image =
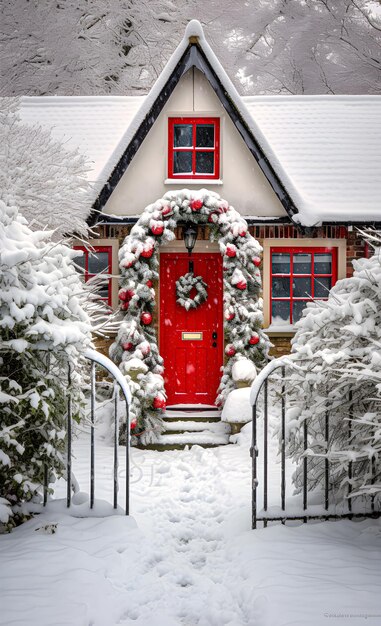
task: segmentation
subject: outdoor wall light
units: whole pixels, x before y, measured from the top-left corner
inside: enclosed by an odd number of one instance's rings
[[[197,239],[197,234],[198,230],[196,224],[189,222],[184,225],[183,232],[183,237],[186,249],[188,250],[189,256],[191,256],[193,250]]]

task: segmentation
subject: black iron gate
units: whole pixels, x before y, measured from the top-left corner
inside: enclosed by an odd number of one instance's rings
[[[112,378],[114,385],[113,401],[114,407],[113,472],[113,509],[118,509],[118,493],[119,489],[118,470],[118,443],[120,417],[118,413],[119,395],[119,389],[124,399],[125,413],[126,442],[125,451],[126,474],[125,483],[125,514],[129,516],[130,470],[130,434],[129,411],[131,396],[127,382],[115,364],[108,358],[94,350],[88,349],[85,354],[85,358],[90,362],[90,475],[89,479],[90,493],[89,503],[90,509],[94,509],[95,493],[95,415],[96,397],[96,368],[100,367]],[[72,449],[73,429],[72,406],[71,394],[69,390],[67,401],[67,416],[66,431],[67,435],[66,458],[66,507],[70,508],[72,500],[73,485],[72,464]],[[48,500],[49,484],[49,468],[45,465],[44,476],[43,505],[46,506]],[[68,388],[70,391],[71,377],[71,372],[69,367],[68,378]]]
[[[307,452],[308,444],[308,425],[305,419],[303,423],[303,439],[304,455],[301,461],[302,487],[300,497],[287,497],[289,489],[286,472],[287,451],[286,430],[287,387],[289,383],[289,375],[297,362],[292,356],[272,360],[259,374],[252,386],[250,399],[252,406],[252,443],[250,451],[252,459],[252,529],[257,528],[258,522],[262,522],[265,528],[270,521],[279,521],[283,524],[288,520],[299,520],[304,522],[315,519],[323,520],[362,517],[380,517],[380,500],[376,502],[374,496],[361,496],[360,506],[354,511],[353,502],[357,499],[351,497],[352,462],[348,462],[348,488],[346,501],[336,502],[330,483],[330,461],[324,457],[324,470],[323,489],[320,502],[309,503],[310,494],[308,488],[309,469]],[[274,406],[274,397],[278,404],[278,442],[280,478],[276,485],[269,485],[269,442],[271,438],[269,431],[269,404],[271,399],[271,410]],[[352,391],[348,398],[348,420],[346,424],[348,440],[351,441],[353,412]],[[326,410],[325,416],[324,439],[327,453],[328,451],[330,432],[330,411]],[[373,472],[374,470],[374,458],[370,461]],[[269,394],[270,387],[277,392]],[[263,432],[259,433],[259,426],[263,427]],[[262,507],[259,503],[260,498]]]

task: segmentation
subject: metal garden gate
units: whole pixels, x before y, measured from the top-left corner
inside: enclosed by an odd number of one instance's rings
[[[335,502],[335,496],[330,485],[330,463],[327,457],[323,459],[324,468],[323,490],[320,503],[311,504],[309,500],[308,481],[309,473],[307,449],[308,445],[308,425],[305,419],[303,423],[303,439],[304,455],[302,459],[302,488],[301,501],[295,497],[287,500],[286,451],[287,447],[286,436],[286,418],[288,374],[297,361],[292,355],[271,360],[260,373],[252,385],[250,399],[252,407],[252,442],[250,453],[252,460],[252,529],[256,528],[259,521],[266,527],[269,521],[279,521],[284,524],[288,520],[299,520],[305,522],[314,519],[322,520],[361,517],[377,517],[381,515],[380,500],[376,501],[374,496],[362,497],[360,510],[354,510],[353,502],[357,499],[348,497],[346,504]],[[278,442],[280,457],[280,482],[269,487],[269,389],[270,383],[275,387],[279,396],[280,412],[278,428],[279,435]],[[351,441],[352,434],[353,400],[351,391],[348,398],[348,420],[343,427],[347,429],[348,441]],[[325,426],[323,435],[327,452],[328,451],[330,432],[330,410],[325,412]],[[351,496],[352,460],[348,464],[348,491],[347,496]],[[374,474],[374,458],[370,461],[372,474]],[[264,430],[261,438],[259,431],[259,424]],[[262,500],[262,508],[259,508],[259,496]],[[258,474],[261,469],[262,477]],[[274,495],[276,500],[274,505]]]
[[[126,441],[125,453],[126,471],[125,493],[126,499],[125,514],[129,516],[130,470],[130,429],[129,410],[131,399],[130,391],[126,380],[116,365],[108,358],[94,350],[87,349],[85,357],[90,363],[90,482],[90,492],[89,507],[93,510],[95,497],[95,421],[96,367],[98,366],[105,370],[113,380],[114,386],[114,430],[113,453],[113,507],[116,511],[118,504],[118,442],[119,430],[118,397],[120,388],[123,396],[125,405]],[[66,458],[66,506],[70,509],[72,498],[72,440],[73,434],[72,411],[72,401],[70,393],[68,393],[67,402],[67,416],[66,431],[67,435]],[[44,474],[43,506],[46,506],[48,500],[49,478],[49,468],[45,465]],[[71,379],[71,372],[69,366],[68,377],[68,386],[70,389]]]

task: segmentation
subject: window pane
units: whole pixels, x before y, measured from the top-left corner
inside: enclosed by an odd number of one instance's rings
[[[290,301],[272,301],[272,324],[281,325],[285,325],[290,324]]]
[[[331,274],[332,270],[332,255],[329,253],[322,254],[314,254],[314,270],[315,274]]]
[[[286,253],[272,253],[272,274],[290,274],[290,254]]]
[[[192,152],[186,151],[175,151],[174,154],[174,174],[184,173],[191,174],[192,172]]]
[[[196,151],[196,174],[214,174],[214,152],[206,152]]]
[[[299,300],[301,301],[293,301],[293,324],[297,322],[301,317],[302,316],[302,312],[306,306],[308,301],[303,301]]]
[[[214,147],[214,124],[198,124],[196,128],[196,147]]]
[[[311,274],[311,254],[300,253],[296,253],[293,258],[294,265],[293,274]]]
[[[89,274],[97,274],[103,271],[109,272],[109,256],[107,252],[98,252],[94,254],[89,254],[88,266],[88,270]]]
[[[283,297],[290,297],[290,277],[272,277],[272,298]]]
[[[311,279],[308,277],[303,278],[299,277],[295,277],[293,280],[293,297],[301,297],[306,298],[311,296]]]
[[[193,128],[192,125],[180,124],[175,124],[174,127],[174,147],[192,147],[192,132]]]
[[[331,277],[318,277],[320,278],[315,278],[314,283],[314,296],[317,297],[328,298],[328,293],[331,287]]]

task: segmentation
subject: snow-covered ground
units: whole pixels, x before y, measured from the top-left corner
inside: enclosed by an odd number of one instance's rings
[[[132,471],[131,517],[120,516],[82,519],[68,516],[64,510],[53,506],[0,540],[0,624],[16,626],[107,626],[129,624],[138,626],[320,626],[338,624],[381,624],[381,524],[376,521],[311,523],[295,527],[271,526],[266,529],[250,530],[250,459],[243,435],[240,444],[205,450],[195,445],[191,450],[161,452],[132,450]],[[112,447],[101,440],[97,440],[96,496],[110,501],[112,492]],[[83,435],[76,444],[75,472],[83,491],[88,489],[88,461],[87,444]],[[276,483],[279,469],[272,461],[271,477]],[[124,474],[122,448],[120,466],[121,488]]]

